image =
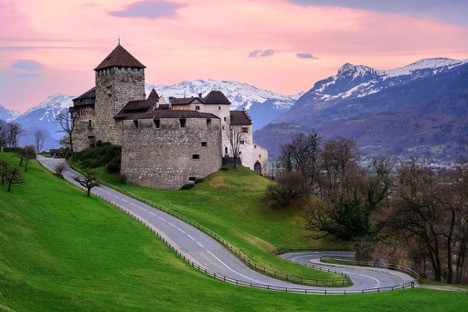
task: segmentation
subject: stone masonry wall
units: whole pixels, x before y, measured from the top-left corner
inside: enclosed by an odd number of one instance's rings
[[[120,131],[117,131],[114,117],[129,101],[136,100],[141,100],[145,99],[144,76],[144,69],[136,68],[114,67],[96,71],[96,98],[95,102],[96,118],[96,140],[100,140],[104,142],[110,142],[114,144],[121,145],[121,138]]]
[[[89,146],[95,139],[95,130],[96,121],[94,108],[89,106],[78,108],[78,109],[73,115],[74,128],[72,134],[73,142],[75,151],[81,151]]]
[[[219,170],[221,163],[221,135],[219,119],[211,119],[211,125],[207,126],[206,118],[187,118],[185,128],[181,128],[179,119],[171,118],[160,118],[160,128],[156,128],[154,120],[138,120],[138,126],[131,120],[124,121],[122,127],[122,159],[121,172],[126,175],[128,183],[159,189],[178,189],[183,185],[188,183],[195,178],[203,178]],[[194,155],[198,155],[198,159],[195,159]]]

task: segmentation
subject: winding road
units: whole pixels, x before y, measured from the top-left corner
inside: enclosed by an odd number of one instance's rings
[[[348,275],[353,282],[353,286],[343,287],[315,287],[295,284],[270,277],[253,270],[245,264],[218,242],[208,235],[194,227],[168,214],[108,187],[101,185],[92,189],[93,193],[136,217],[149,226],[161,237],[175,248],[179,254],[191,263],[207,269],[221,276],[236,280],[242,281],[246,284],[256,285],[256,287],[294,292],[339,294],[349,293],[373,292],[397,289],[416,281],[408,275],[400,272],[383,269],[364,267],[325,264],[318,261],[321,256],[327,255],[350,256],[350,253],[340,252],[309,252],[281,254],[283,258],[310,266],[319,266],[325,269],[329,268]],[[38,156],[38,160],[44,167],[53,172],[58,164],[63,163],[67,166],[62,174],[69,183],[76,184],[73,177],[81,175],[69,167],[63,159],[55,159]]]

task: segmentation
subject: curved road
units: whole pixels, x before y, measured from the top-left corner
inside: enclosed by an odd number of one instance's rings
[[[306,289],[312,292],[343,293],[344,289],[348,293],[367,291],[381,287],[394,287],[415,281],[412,277],[399,272],[374,268],[347,266],[333,266],[333,270],[344,273],[349,275],[354,284],[348,287],[315,287],[295,284],[276,279],[262,274],[251,269],[214,239],[192,226],[170,215],[130,197],[105,186],[101,185],[92,189],[93,193],[117,206],[125,209],[151,226],[163,238],[175,246],[182,256],[194,263],[220,275],[249,283],[272,287],[288,288],[293,292],[295,287],[299,293]],[[280,255],[284,258],[307,265],[317,265],[321,255],[340,255],[349,256],[349,253],[312,253],[307,253],[293,253]],[[39,162],[53,173],[59,163],[67,163],[62,159],[55,159],[38,156]],[[68,182],[76,184],[72,177],[81,175],[66,165],[63,175]],[[326,269],[332,266],[321,263],[319,265]]]

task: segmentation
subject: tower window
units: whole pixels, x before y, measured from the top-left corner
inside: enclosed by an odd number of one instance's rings
[[[211,125],[211,120],[209,117],[206,121],[207,127],[210,127]]]
[[[248,133],[248,127],[242,127],[242,133]]]
[[[198,154],[193,154],[192,157],[192,159],[197,160],[195,159],[200,159],[200,155]]]
[[[88,127],[92,127],[92,120],[89,120],[88,123]]]
[[[218,110],[221,110],[221,106],[218,106]]]
[[[228,152],[228,147],[225,147],[225,153],[227,156]]]
[[[197,111],[200,110],[200,106],[197,105],[195,108]]]
[[[134,120],[133,123],[136,129],[137,127],[138,129],[139,124],[138,126],[138,120]]]
[[[243,141],[242,139],[240,142],[241,145],[244,145],[245,143],[244,139]]]
[[[186,119],[179,119],[180,123],[180,127],[183,128],[187,127],[186,126]]]
[[[156,128],[160,128],[160,120],[159,119],[155,119],[154,122]]]
[[[201,146],[203,147],[207,147],[207,142],[201,142]]]
[[[189,181],[190,181],[194,182],[196,179],[196,177],[189,177]]]
[[[224,117],[224,121],[227,121],[227,117]]]

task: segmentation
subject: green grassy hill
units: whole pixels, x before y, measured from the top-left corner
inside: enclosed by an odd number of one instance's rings
[[[0,184],[0,311],[286,311],[410,311],[463,311],[468,299],[468,293],[415,289],[390,293],[338,296],[306,295],[282,293],[246,288],[228,284],[209,277],[189,266],[147,229],[129,216],[96,197],[87,198],[81,190],[76,189],[33,162],[28,173],[24,175],[27,184],[15,186],[12,193],[7,193],[6,186]],[[6,159],[16,164],[18,160],[9,154],[0,153],[0,159]]]
[[[340,243],[328,240],[314,240],[309,237],[311,233],[305,230],[305,222],[301,208],[278,210],[272,210],[264,206],[261,199],[268,185],[272,181],[258,175],[246,168],[239,166],[235,170],[231,167],[226,171],[219,171],[209,176],[190,190],[158,190],[119,183],[118,174],[108,174],[104,168],[96,168],[99,177],[103,180],[162,206],[169,208],[200,223],[243,251],[249,257],[258,263],[283,273],[311,278],[345,280],[342,276],[327,273],[310,269],[304,266],[278,257],[270,253],[274,248],[282,246],[294,246],[321,249],[327,249],[342,250],[350,247],[345,243]],[[79,167],[84,168],[83,163]]]

